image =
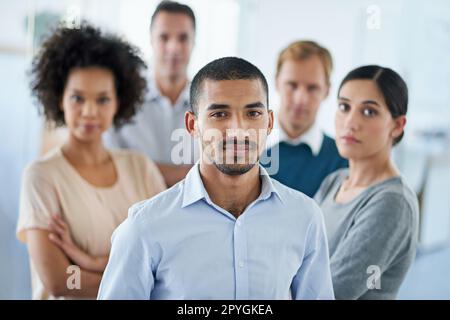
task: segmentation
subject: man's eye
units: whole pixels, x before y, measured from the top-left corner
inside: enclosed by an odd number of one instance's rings
[[[338,103],[338,109],[343,112],[347,112],[350,108],[350,106],[349,105],[344,103],[340,103],[339,105]]]
[[[292,82],[290,82],[286,83],[286,85],[287,89],[291,90],[295,90],[297,87],[297,85],[296,84]]]
[[[259,111],[250,111],[249,110],[248,115],[253,118],[261,116],[263,114]]]
[[[224,112],[216,112],[211,115],[211,116],[215,118],[222,118],[226,116],[226,113]]]
[[[376,115],[377,113],[378,112],[371,108],[364,108],[363,111],[363,115],[367,117],[372,117]]]
[[[183,34],[179,36],[179,41],[183,43],[186,42],[187,42],[188,38],[188,35],[187,34]]]
[[[319,90],[319,87],[317,86],[309,86],[308,88],[308,92],[312,92],[311,93],[315,92]]]

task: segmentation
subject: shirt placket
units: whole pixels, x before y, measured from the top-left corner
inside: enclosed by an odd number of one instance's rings
[[[233,243],[234,247],[234,259],[235,277],[236,299],[241,300],[249,299],[249,274],[248,263],[247,240],[247,235],[245,221],[244,217],[242,215],[235,221],[234,228],[234,239]]]

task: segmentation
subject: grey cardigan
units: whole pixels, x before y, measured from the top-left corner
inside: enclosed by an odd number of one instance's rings
[[[416,195],[406,184],[401,177],[394,177],[373,185],[367,188],[352,200],[344,204],[336,203],[334,199],[342,183],[348,175],[348,169],[341,169],[329,175],[323,182],[315,197],[323,212],[328,239],[332,277],[336,299],[395,299],[399,288],[415,256],[418,236],[418,204]]]

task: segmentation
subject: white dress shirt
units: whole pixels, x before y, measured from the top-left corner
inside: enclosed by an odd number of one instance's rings
[[[273,131],[267,140],[267,149],[269,149],[281,142],[284,142],[296,146],[302,143],[308,145],[311,149],[313,155],[316,156],[318,155],[321,149],[324,138],[324,135],[316,121],[304,134],[294,139],[290,138],[282,127],[277,118],[274,123],[274,127]]]

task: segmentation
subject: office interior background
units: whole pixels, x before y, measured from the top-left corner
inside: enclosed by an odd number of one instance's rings
[[[398,299],[450,299],[450,137],[450,2],[446,0],[339,0],[179,0],[193,7],[198,22],[195,46],[189,67],[191,77],[206,63],[216,58],[229,55],[242,57],[257,65],[267,77],[270,87],[270,107],[276,111],[278,100],[274,85],[276,59],[280,50],[296,39],[312,39],[327,47],[333,55],[334,65],[331,94],[321,107],[318,120],[324,131],[333,136],[337,85],[349,70],[364,64],[377,64],[393,68],[407,81],[410,94],[407,129],[402,143],[395,149],[394,158],[403,175],[416,192],[420,200],[420,245],[416,259],[400,290]],[[73,21],[84,19],[108,31],[116,33],[139,47],[150,69],[152,54],[149,37],[150,16],[159,1],[152,0],[0,0],[0,237],[0,299],[29,299],[31,295],[28,257],[25,245],[19,243],[15,236],[21,175],[24,166],[42,154],[45,142],[44,125],[30,94],[28,73],[33,55],[43,36],[60,21]]]

